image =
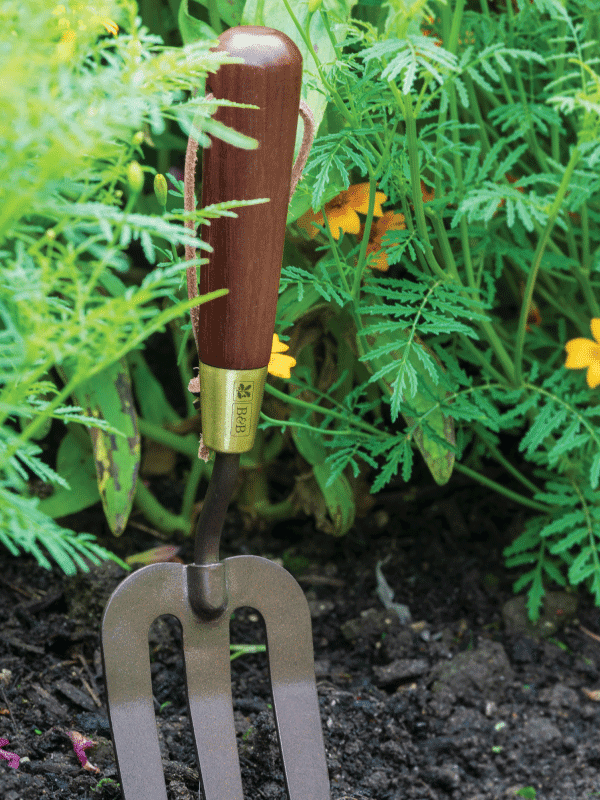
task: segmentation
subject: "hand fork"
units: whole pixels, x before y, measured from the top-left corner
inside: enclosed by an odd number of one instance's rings
[[[230,293],[201,307],[198,333],[204,442],[216,452],[211,480],[198,522],[193,565],[157,563],[138,570],[119,585],[106,606],[102,627],[103,660],[109,712],[118,770],[125,800],[167,800],[154,712],[148,645],[149,627],[159,615],[172,614],[181,622],[189,712],[201,775],[200,786],[207,800],[244,800],[233,718],[230,666],[229,621],[233,610],[246,605],[256,609],[265,623],[273,705],[289,800],[328,800],[330,794],[315,681],[310,613],[303,591],[285,569],[258,556],[238,556],[219,561],[219,542],[225,514],[235,486],[241,453],[252,449],[271,350],[301,86],[302,58],[295,44],[285,35],[271,28],[238,27],[221,34],[219,48],[244,59],[244,63],[222,65],[209,81],[214,97],[258,105],[260,110],[219,107],[217,120],[258,140],[258,150],[240,150],[215,138],[203,156],[203,206],[227,200],[270,198],[269,203],[239,208],[236,218],[222,217],[211,221],[206,238],[213,249],[208,265],[201,268],[200,291],[204,293],[226,286]]]

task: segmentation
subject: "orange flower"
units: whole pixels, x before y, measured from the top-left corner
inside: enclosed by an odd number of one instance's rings
[[[319,232],[315,225],[324,225],[323,212],[325,213],[333,236],[336,240],[340,238],[340,231],[348,233],[358,234],[360,230],[360,220],[357,213],[367,214],[369,201],[369,183],[354,185],[343,191],[325,205],[323,211],[316,214],[310,210],[298,219],[298,225],[309,234],[312,239]],[[374,215],[378,217],[384,216],[381,205],[387,198],[383,192],[376,192]]]
[[[435,197],[435,189],[427,187],[422,178],[420,182],[421,186],[422,196],[424,202],[432,201]]]
[[[589,387],[593,389],[600,385],[600,318],[595,318],[591,320],[591,330],[595,341],[583,338],[576,338],[568,341],[565,346],[568,355],[565,363],[565,367],[571,369],[580,369],[587,368],[586,380]]]
[[[273,338],[272,351],[268,366],[268,372],[274,376],[289,379],[291,376],[291,368],[296,365],[296,361],[293,357],[282,354],[290,348],[284,343],[280,342],[277,334],[273,334]]]
[[[367,264],[370,268],[379,270],[383,272],[388,271],[389,267],[386,254],[382,248],[382,240],[386,233],[391,230],[399,230],[406,229],[405,218],[403,214],[391,211],[385,213],[380,219],[375,221],[372,225],[367,248]]]
[[[434,33],[431,29],[425,28],[421,28],[421,32],[423,36],[428,36],[433,35],[435,39],[435,46],[442,46],[442,40],[440,36],[436,33]],[[433,16],[428,16],[427,20],[430,25],[433,25],[436,20],[435,20]],[[438,23],[440,20],[438,17]]]

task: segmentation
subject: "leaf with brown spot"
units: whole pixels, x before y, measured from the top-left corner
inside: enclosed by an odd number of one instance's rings
[[[84,410],[87,415],[107,422],[113,430],[109,431],[93,427],[88,428],[91,438],[99,493],[107,520],[114,535],[118,536],[123,533],[131,510],[140,466],[141,447],[136,412],[133,399],[131,382],[126,361],[121,360],[111,365],[90,379],[78,385],[73,394],[75,400]],[[68,375],[68,369],[61,368]]]

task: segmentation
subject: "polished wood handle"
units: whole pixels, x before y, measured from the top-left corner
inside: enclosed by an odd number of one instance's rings
[[[254,150],[242,150],[215,138],[203,152],[202,206],[230,200],[270,198],[268,203],[236,209],[237,218],[221,217],[201,229],[202,239],[213,247],[208,263],[200,268],[200,294],[227,287],[229,294],[201,306],[198,345],[200,361],[215,367],[238,370],[264,367],[269,363],[274,327],[302,79],[302,57],[296,45],[283,33],[267,27],[242,26],[230,29],[221,35],[216,49],[244,59],[244,64],[224,64],[209,78],[207,89],[217,98],[257,105],[260,109],[218,108],[215,118],[226,125],[258,140],[259,146]]]

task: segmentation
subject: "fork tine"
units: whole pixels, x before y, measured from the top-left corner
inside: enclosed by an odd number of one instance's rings
[[[286,784],[290,800],[329,800],[330,793],[315,678],[311,620],[307,601],[298,583],[285,569],[263,558],[256,556],[237,556],[225,560],[231,609],[242,606],[251,606],[260,613],[266,626],[268,658],[276,722]]]
[[[150,625],[160,615],[174,613],[174,600],[177,596],[177,572],[181,573],[181,566],[177,564],[157,564],[143,568],[124,580],[111,596],[104,614],[102,626],[102,649],[106,690],[116,758],[123,794],[129,800],[167,800],[154,711],[149,655],[148,636]]]
[[[186,619],[182,619],[184,656],[185,660],[188,704],[200,769],[202,786],[207,800],[243,800],[243,793],[233,714],[230,661],[229,611],[225,611],[216,621],[198,621],[186,603]]]

